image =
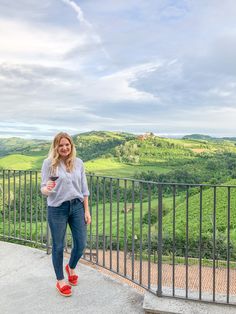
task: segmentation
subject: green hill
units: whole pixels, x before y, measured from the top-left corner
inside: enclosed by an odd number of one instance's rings
[[[213,140],[217,139],[219,138],[212,137],[208,135],[200,134],[190,134],[192,135],[187,135],[183,136],[183,139],[187,139],[200,140],[208,140],[206,141]]]
[[[210,135],[198,134],[189,134],[191,135],[186,135],[181,138],[184,139],[189,139],[198,140],[215,141],[221,141],[223,142],[224,140],[231,141],[236,141],[236,137],[221,137],[223,138],[208,136]]]

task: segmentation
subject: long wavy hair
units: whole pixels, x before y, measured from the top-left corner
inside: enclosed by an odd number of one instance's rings
[[[68,134],[64,132],[59,132],[54,138],[49,151],[49,155],[48,156],[51,161],[51,170],[52,172],[56,172],[56,167],[59,165],[60,161],[60,156],[58,152],[58,150],[61,139],[65,138],[66,139],[70,142],[71,146],[71,151],[67,158],[64,160],[67,171],[70,172],[73,170],[76,156],[76,152],[75,145],[74,145],[72,137]]]

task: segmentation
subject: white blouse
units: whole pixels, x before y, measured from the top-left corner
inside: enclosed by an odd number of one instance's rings
[[[73,199],[78,198],[83,202],[84,196],[88,196],[89,192],[83,162],[80,158],[76,158],[74,168],[72,172],[67,172],[66,169],[65,164],[61,161],[58,167],[57,174],[59,177],[56,181],[56,185],[53,190],[56,192],[51,192],[47,198],[47,202],[48,206],[59,207],[64,201],[68,201]],[[41,187],[46,186],[47,181],[49,180],[50,172],[50,168],[51,160],[48,158],[44,160],[41,171],[42,178],[41,183]]]

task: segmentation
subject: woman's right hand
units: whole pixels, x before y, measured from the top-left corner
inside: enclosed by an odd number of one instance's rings
[[[56,186],[56,182],[51,180],[49,180],[48,182],[47,180],[46,187],[49,192],[51,192],[54,187]]]

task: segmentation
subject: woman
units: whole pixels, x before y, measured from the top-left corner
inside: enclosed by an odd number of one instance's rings
[[[82,160],[76,157],[76,150],[72,138],[66,133],[61,132],[55,136],[51,146],[48,158],[44,160],[42,167],[42,175],[41,192],[47,197],[48,211],[48,221],[52,237],[52,260],[57,280],[56,288],[61,295],[66,296],[71,296],[71,285],[77,285],[78,281],[78,277],[75,273],[75,269],[78,262],[83,253],[86,243],[86,224],[90,224],[91,220],[88,204],[88,199],[89,193],[83,164]],[[73,247],[69,262],[65,268],[70,286],[65,281],[63,271],[63,256],[65,235],[67,224],[69,224],[72,233],[73,241]]]

